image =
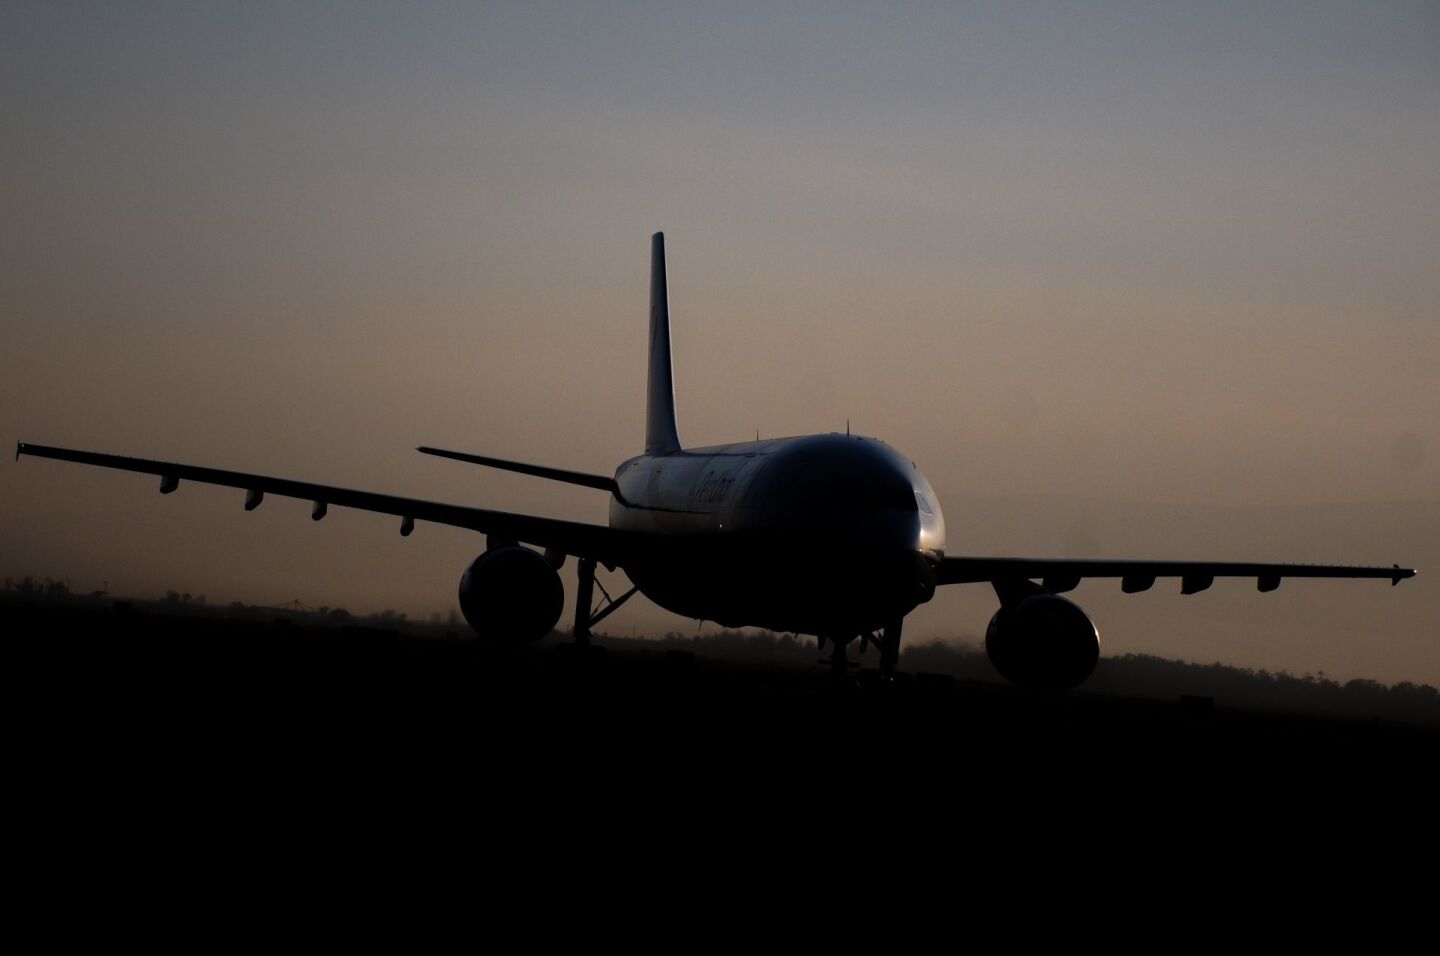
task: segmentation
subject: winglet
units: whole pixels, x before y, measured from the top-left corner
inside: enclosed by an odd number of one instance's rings
[[[663,231],[652,235],[652,259],[650,297],[649,353],[647,383],[646,454],[660,454],[677,451],[681,448],[676,421],[668,301],[667,275]]]
[[[15,455],[15,459],[18,463],[19,456],[20,457],[25,446],[23,442],[17,442],[16,446]]]

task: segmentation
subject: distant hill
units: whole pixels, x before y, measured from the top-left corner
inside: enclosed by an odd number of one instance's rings
[[[1217,707],[1372,718],[1440,726],[1440,692],[1433,686],[1405,682],[1390,686],[1371,680],[1358,679],[1342,683],[1322,678],[1252,670],[1218,663],[1205,665],[1129,653],[1118,657],[1102,657],[1093,676],[1075,693],[1138,696],[1173,701],[1183,696],[1210,698]],[[606,636],[602,642],[617,649],[641,647],[683,651],[714,658],[782,663],[799,666],[814,664],[820,654],[814,641],[787,635],[723,631],[696,637],[671,633],[656,641]],[[903,647],[899,667],[907,672],[946,674],[964,680],[1004,684],[979,645],[933,641]],[[875,653],[853,655],[862,665],[876,661]]]

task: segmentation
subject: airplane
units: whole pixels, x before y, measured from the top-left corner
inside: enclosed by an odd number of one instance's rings
[[[260,475],[19,442],[15,453],[160,476],[160,492],[172,494],[183,480],[244,489],[246,511],[255,509],[267,494],[309,500],[317,522],[332,505],[399,516],[402,536],[423,520],[484,533],[485,548],[461,575],[458,603],[479,639],[504,647],[531,643],[553,631],[563,613],[566,596],[557,571],[571,555],[579,561],[572,638],[588,646],[593,628],[638,592],[673,613],[730,627],[754,627],[813,636],[834,648],[828,662],[838,676],[848,673],[847,646],[858,638],[861,652],[876,645],[881,678],[894,679],[905,615],[931,599],[937,586],[989,583],[1000,603],[986,630],[986,651],[999,674],[1019,687],[1058,692],[1078,686],[1092,673],[1100,654],[1099,631],[1081,607],[1061,596],[1087,578],[1119,578],[1126,593],[1148,590],[1158,578],[1180,578],[1182,595],[1204,591],[1219,577],[1255,578],[1260,592],[1274,591],[1285,577],[1407,579],[1417,573],[1411,568],[1187,561],[1095,560],[966,556],[947,553],[945,523],[937,496],[915,462],[878,439],[848,434],[821,434],[694,448],[683,447],[677,430],[664,235],[652,235],[645,446],[642,454],[622,462],[610,477],[428,447],[421,453],[597,489],[610,495],[607,526],[392,496]],[[622,570],[633,586],[595,605],[596,570]]]

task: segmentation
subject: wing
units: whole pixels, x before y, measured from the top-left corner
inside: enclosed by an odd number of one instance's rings
[[[560,469],[429,447],[422,446],[415,449],[424,454],[466,462],[604,490],[619,495],[619,489],[613,477],[583,473]]]
[[[15,456],[29,455],[161,476],[160,492],[172,493],[183,479],[247,490],[246,511],[257,507],[266,493],[313,501],[312,518],[324,518],[330,504],[402,517],[401,534],[409,534],[415,520],[455,526],[594,559],[613,569],[634,546],[634,534],[602,526],[433,502],[232,471],[23,443],[18,443]]]
[[[936,569],[936,584],[970,583],[1041,579],[1048,590],[1058,593],[1074,589],[1082,578],[1122,578],[1122,589],[1128,593],[1148,590],[1158,577],[1179,577],[1182,581],[1182,593],[1189,594],[1208,589],[1216,577],[1254,577],[1260,591],[1274,591],[1284,577],[1363,578],[1389,579],[1393,585],[1416,574],[1412,568],[1288,564],[1166,561],[1040,559],[986,557],[946,557]]]

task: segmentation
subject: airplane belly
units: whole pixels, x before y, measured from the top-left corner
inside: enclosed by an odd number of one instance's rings
[[[623,565],[628,577],[648,599],[673,613],[730,627],[758,627],[776,631],[832,635],[851,635],[881,628],[932,597],[935,579],[929,563],[918,551],[830,548],[818,553],[800,541],[741,533],[675,541],[666,556]]]

